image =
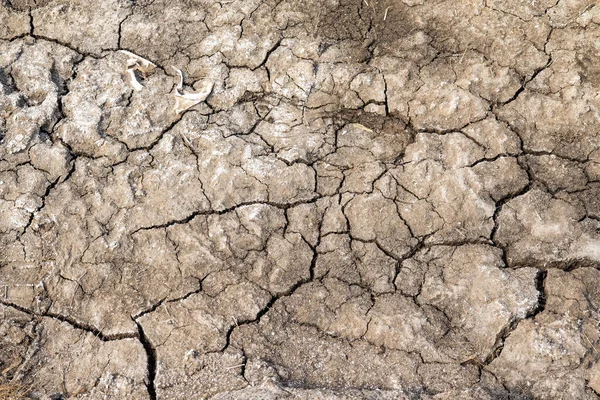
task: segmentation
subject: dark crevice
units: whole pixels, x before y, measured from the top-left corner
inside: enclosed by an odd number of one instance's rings
[[[146,315],[155,311],[159,307],[164,304],[172,303],[187,299],[193,295],[199,293],[203,290],[202,283],[204,278],[199,280],[199,288],[187,293],[180,297],[173,299],[167,300],[164,298],[159,301],[148,308],[141,311],[132,317],[135,321],[136,320]]]
[[[528,84],[534,80],[540,73],[546,69],[552,64],[553,60],[551,56],[549,56],[547,63],[543,66],[535,70],[529,79],[524,79],[521,84],[519,88],[508,100],[495,104],[498,106],[504,106],[516,100],[520,96],[522,92],[524,92]]]
[[[538,292],[538,304],[535,310],[527,317],[533,318],[545,310],[546,303],[546,299],[545,282],[547,275],[547,270],[539,270],[536,276],[535,283],[536,288]]]
[[[280,38],[275,44],[275,45],[266,52],[265,57],[261,62],[260,64],[253,68],[251,68],[252,72],[266,65],[270,57],[281,45],[284,38]]]
[[[137,338],[137,334],[132,332],[128,333],[108,334],[103,334],[100,330],[93,326],[76,321],[74,318],[48,312],[48,313],[43,314],[44,316],[56,319],[61,321],[66,322],[76,328],[92,333],[102,341],[111,341],[124,339],[131,338]]]
[[[41,197],[41,204],[30,214],[29,219],[20,236],[24,235],[30,227],[34,219],[35,215],[41,211],[45,207],[47,198],[55,187],[60,183],[63,183],[69,180],[75,170],[75,160],[70,161],[72,164],[70,169],[64,177],[60,176],[55,180],[48,185],[44,193]]]
[[[161,224],[138,228],[130,233],[132,235],[140,231],[145,230],[168,228],[177,225],[186,224],[198,216],[207,215],[223,215],[245,206],[260,205],[265,205],[284,210],[295,207],[302,204],[310,204],[314,203],[322,197],[318,196],[317,197],[305,200],[301,200],[290,203],[279,203],[267,201],[257,201],[243,202],[228,208],[220,210],[214,210],[210,209],[192,212],[190,215],[178,220],[174,220]]]
[[[59,182],[61,177],[59,176],[56,180],[52,181],[46,188],[45,192],[44,193],[41,197],[41,205],[38,207],[30,214],[29,219],[27,223],[23,229],[22,234],[25,234],[31,225],[36,214],[44,208],[46,199],[52,190]]]
[[[240,374],[243,379],[247,381],[245,375],[248,359],[246,355],[244,350],[242,348],[242,362],[240,372]]]
[[[251,324],[257,322],[259,322],[262,317],[269,311],[274,304],[279,298],[285,296],[283,295],[279,296],[272,296],[265,306],[257,313],[255,318],[249,320],[245,320],[239,321],[235,324],[231,326],[228,330],[226,334],[226,339],[225,344],[219,352],[224,352],[230,346],[231,342],[231,336],[236,328],[245,325]],[[294,289],[289,292],[291,293]]]
[[[166,298],[163,298],[148,308],[141,311],[133,316],[131,317],[135,320],[145,315],[153,312],[160,306],[164,303],[165,299]]]
[[[117,44],[117,48],[121,49],[122,47],[122,27],[125,21],[132,15],[133,15],[133,12],[131,12],[123,18],[124,19],[120,21],[118,27],[118,33],[117,31],[118,37]]]
[[[102,341],[106,342],[139,337],[136,332],[128,332],[112,334],[106,334],[104,333],[94,326],[76,320],[72,317],[50,312],[37,313],[24,307],[0,299],[0,304],[6,307],[9,307],[32,316],[51,318],[71,325],[73,328],[87,332],[92,334]]]
[[[483,365],[488,365],[493,361],[500,356],[504,348],[505,342],[513,331],[517,328],[518,324],[523,320],[535,318],[539,314],[545,310],[546,302],[545,280],[547,276],[547,271],[541,269],[537,274],[535,280],[535,286],[538,292],[538,299],[536,307],[526,314],[524,318],[513,318],[498,334],[492,351],[484,360]]]
[[[549,151],[542,150],[524,149],[523,154],[527,156],[548,156],[555,157],[567,161],[580,164],[589,161],[589,156],[579,158],[571,157],[553,152]]]
[[[34,28],[35,30],[34,24],[33,11],[31,7],[29,9],[29,35],[33,36],[34,34]]]
[[[200,281],[200,287],[197,289],[188,293],[181,297],[175,299],[167,300],[166,303],[171,303],[181,301],[186,299],[192,296],[192,295],[200,293],[203,289],[202,284],[203,279],[201,280]]]
[[[490,239],[494,245],[496,247],[502,251],[502,260],[505,266],[506,267],[510,267],[507,254],[506,246],[499,243],[496,237],[499,226],[498,219],[500,213],[506,203],[516,198],[525,194],[531,190],[534,184],[534,180],[527,164],[521,165],[521,162],[519,162],[520,165],[526,173],[528,177],[528,183],[522,189],[515,193],[502,198],[497,201],[496,200],[494,213],[492,217],[493,225],[490,235]]]
[[[138,330],[139,339],[146,353],[147,359],[147,380],[146,385],[148,393],[150,400],[156,400],[157,398],[155,383],[157,368],[157,357],[156,350],[145,333],[141,324],[134,320],[137,326]]]
[[[485,366],[489,365],[493,361],[500,356],[504,348],[505,342],[510,335],[517,327],[520,320],[518,319],[513,319],[497,334],[495,343],[489,355],[483,360],[482,364]]]
[[[383,78],[384,86],[384,94],[385,102],[384,100],[385,111],[385,115],[388,116],[390,115],[389,105],[388,90],[388,86],[387,81],[384,74],[382,74]]]
[[[485,163],[492,163],[502,158],[516,158],[517,156],[518,155],[514,155],[505,153],[501,153],[493,157],[485,157],[478,160],[470,164],[465,166],[465,168],[471,168],[475,167],[480,164]]]
[[[313,281],[314,279],[314,274],[319,253],[318,252],[318,247],[320,246],[322,239],[322,229],[325,217],[324,213],[319,220],[318,227],[318,234],[317,239],[314,246],[311,246],[302,236],[302,238],[311,249],[313,251],[313,255],[311,261],[309,269],[309,278],[307,282]],[[290,294],[294,292],[297,287],[301,286],[302,284],[307,283],[300,281],[298,286],[291,291]]]
[[[32,34],[28,36],[30,36],[37,40],[42,40],[56,44],[62,46],[71,50],[79,54],[87,57],[91,57],[97,59],[104,58],[98,54],[88,53],[69,43],[53,38],[42,35],[36,34]]]

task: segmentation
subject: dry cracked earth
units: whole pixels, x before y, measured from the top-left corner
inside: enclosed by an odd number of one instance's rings
[[[31,399],[555,399],[598,399],[600,391],[600,6],[593,0],[70,0],[1,0],[0,11],[0,383],[24,385]],[[183,95],[210,87],[206,100],[176,113],[179,76],[174,67],[183,71]]]

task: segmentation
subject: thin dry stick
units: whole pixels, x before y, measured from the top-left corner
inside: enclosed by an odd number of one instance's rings
[[[459,61],[459,64],[462,64],[462,62],[467,51],[467,49],[465,49]]]
[[[596,348],[590,339],[584,331],[583,334],[584,337],[590,345],[594,351],[595,353],[599,353],[598,352]]]
[[[225,367],[226,370],[228,370],[242,367],[246,364],[241,364],[232,366],[228,367]]]
[[[386,21],[388,13],[388,12],[392,7],[390,6],[386,8],[384,14],[383,21]]]
[[[590,4],[582,11],[581,12],[578,17],[579,17],[585,13],[589,10],[594,7],[594,4],[592,3]]]

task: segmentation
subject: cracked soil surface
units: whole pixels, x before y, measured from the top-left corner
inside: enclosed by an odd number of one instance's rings
[[[594,0],[62,0],[0,0],[0,382],[29,386],[31,399],[511,399],[599,399],[600,386],[600,7]],[[177,73],[171,66],[183,70],[185,94],[213,84],[207,100],[176,114]],[[128,71],[130,52],[153,62],[153,71]]]

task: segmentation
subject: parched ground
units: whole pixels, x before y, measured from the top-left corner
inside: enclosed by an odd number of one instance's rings
[[[600,6],[591,0],[100,0],[0,0],[0,382],[22,385],[33,399],[518,399],[599,399],[600,386]],[[208,88],[206,100],[179,113],[178,74],[173,66],[183,71],[186,96]]]

